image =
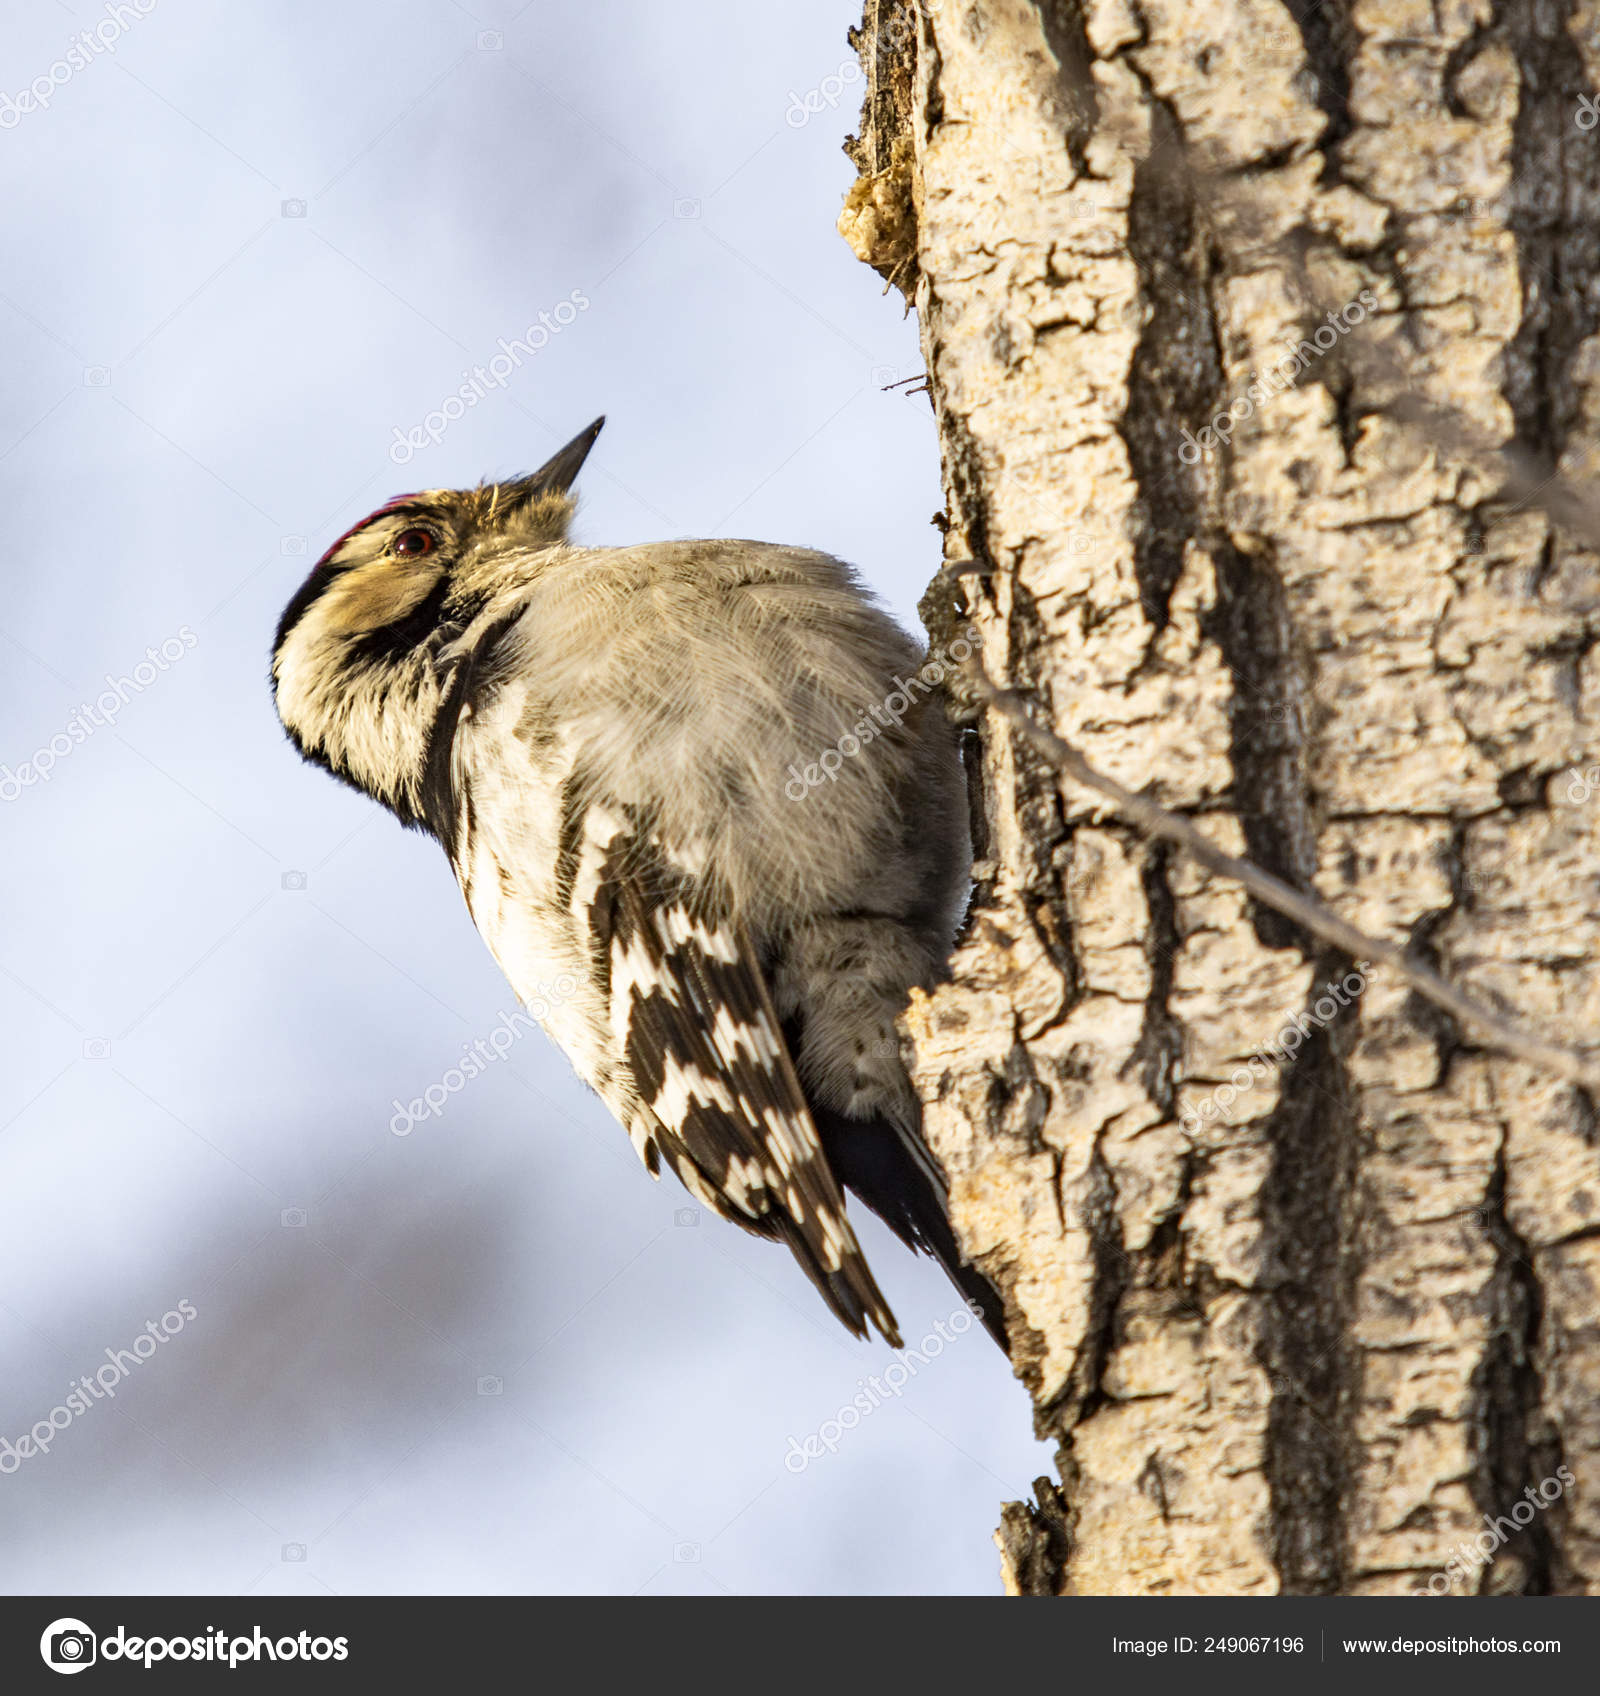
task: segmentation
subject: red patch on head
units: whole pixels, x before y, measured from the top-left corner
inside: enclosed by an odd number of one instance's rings
[[[359,521],[348,529],[329,547],[312,570],[320,570],[353,537],[380,519],[393,513],[419,497],[414,492],[397,496]]]

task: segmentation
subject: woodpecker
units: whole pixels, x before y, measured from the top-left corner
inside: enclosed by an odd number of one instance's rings
[[[946,1181],[922,1139],[921,1114],[894,1027],[913,986],[931,986],[945,965],[968,888],[970,857],[964,780],[956,737],[937,698],[903,685],[924,657],[842,562],[820,552],[743,540],[686,540],[607,549],[572,544],[573,484],[605,420],[600,418],[531,475],[463,490],[431,490],[394,499],[338,538],[290,601],[276,632],[271,671],[277,713],[299,752],[442,844],[477,928],[520,999],[544,1007],[541,1024],[626,1130],[652,1176],[664,1162],[698,1201],[756,1234],[785,1243],[837,1318],[858,1337],[871,1325],[899,1347],[897,1324],[862,1254],[841,1192],[850,1190],[912,1248],[933,1254],[1003,1348],[1002,1306],[983,1274],[963,1261],[947,1218]]]

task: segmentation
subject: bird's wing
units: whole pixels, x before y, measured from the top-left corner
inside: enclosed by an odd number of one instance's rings
[[[762,964],[744,927],[708,912],[692,873],[639,822],[602,806],[590,808],[586,846],[598,861],[590,876],[573,880],[579,917],[606,978],[612,1034],[637,1097],[632,1136],[651,1169],[663,1157],[691,1193],[756,1233],[784,1241],[837,1317],[862,1336],[868,1320],[898,1346],[896,1323],[868,1267],[846,1214],[843,1194],[828,1164],[777,1019]]]

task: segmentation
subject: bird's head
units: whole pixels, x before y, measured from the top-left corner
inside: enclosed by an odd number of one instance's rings
[[[437,657],[497,595],[536,572],[540,558],[564,546],[575,505],[570,489],[605,420],[601,417],[530,476],[463,490],[431,490],[396,498],[350,529],[323,555],[284,610],[273,649],[272,681],[279,717],[301,754],[412,819],[443,686]]]

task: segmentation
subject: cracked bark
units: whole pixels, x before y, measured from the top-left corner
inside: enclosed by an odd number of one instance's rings
[[[1570,775],[1598,761],[1600,560],[1425,431],[1431,416],[1583,481],[1600,472],[1600,133],[1579,102],[1600,86],[1600,0],[869,0],[856,43],[869,81],[842,234],[917,310],[942,445],[948,557],[984,567],[923,602],[935,642],[970,614],[990,677],[1020,688],[1101,771],[1203,820],[1211,835],[1564,1040],[1600,1034],[1600,796]],[[931,1143],[951,1174],[956,1229],[1007,1298],[1015,1360],[1061,1473],[1000,1515],[1003,1576],[1021,1593],[1410,1593],[1452,1568],[1454,1593],[1600,1593],[1600,1136],[1587,1098],[1475,1044],[1379,971],[1348,991],[1352,967],[1218,879],[1143,841],[986,716],[973,772],[984,845],[973,916],[946,983],[906,1015]],[[1205,454],[1190,444],[1256,382],[1251,411]],[[1282,1067],[1247,1067],[1300,1014],[1307,1034]],[[1523,1526],[1511,1511],[1562,1469],[1574,1482]],[[1243,1066],[1248,1083],[1224,1113],[1201,1111]],[[1487,1514],[1510,1533],[1478,1563]],[[1268,379],[1301,346],[1292,384]]]

